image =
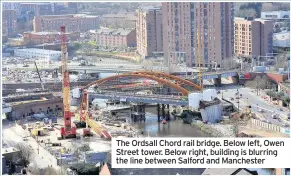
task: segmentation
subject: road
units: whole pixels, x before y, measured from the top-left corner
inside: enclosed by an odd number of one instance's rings
[[[266,121],[276,125],[283,126],[284,126],[284,121],[286,121],[287,113],[288,115],[289,111],[287,108],[281,108],[284,110],[282,111],[279,110],[279,106],[277,106],[265,101],[261,98],[261,95],[257,96],[255,90],[253,89],[236,86],[230,86],[232,87],[223,88],[222,92],[220,95],[221,98],[223,93],[223,98],[230,100],[230,98],[235,98],[235,94],[238,90],[239,94],[242,94],[242,96],[239,100],[239,104],[240,108],[241,109],[247,106],[251,106],[252,111],[257,112],[259,113],[259,109],[264,109],[264,112],[260,112],[261,113],[263,114],[266,119]],[[272,118],[272,114],[277,114],[281,117],[277,119]],[[238,106],[238,99],[234,99],[232,102],[237,106]]]
[[[43,147],[39,146],[39,154],[38,151],[38,145],[35,139],[31,137],[28,137],[28,142],[27,140],[26,144],[23,142],[23,138],[24,130],[20,130],[16,128],[14,123],[11,123],[11,126],[8,125],[8,123],[5,127],[3,123],[3,129],[2,133],[3,137],[3,143],[6,143],[9,147],[13,147],[14,145],[18,143],[22,143],[25,145],[28,144],[33,150],[33,154],[31,164],[35,167],[41,168],[45,168],[52,165],[53,168],[58,169],[59,169],[59,166],[57,166],[57,161],[55,157],[53,156],[46,150]]]

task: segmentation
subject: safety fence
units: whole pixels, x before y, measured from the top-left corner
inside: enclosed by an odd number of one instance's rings
[[[282,133],[286,134],[290,134],[290,130],[287,128],[278,126],[278,125],[271,124],[266,122],[264,122],[260,120],[255,119],[251,119],[252,124],[253,124],[262,128],[273,131]]]

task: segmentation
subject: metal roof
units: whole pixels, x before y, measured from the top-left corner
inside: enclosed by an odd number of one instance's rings
[[[134,30],[130,29],[125,29],[121,28],[117,29],[101,28],[103,29],[99,29],[97,32],[97,34],[102,34],[102,33],[106,35],[127,35]]]
[[[16,49],[13,51],[17,51],[30,52],[34,52],[48,54],[59,54],[62,52],[60,51],[50,50],[46,50],[34,48],[27,48],[25,49]]]

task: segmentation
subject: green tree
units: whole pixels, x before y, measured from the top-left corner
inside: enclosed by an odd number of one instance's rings
[[[260,17],[262,5],[264,3],[248,3],[244,4],[240,6],[240,10],[249,9],[254,9],[257,15],[256,16],[256,17]]]

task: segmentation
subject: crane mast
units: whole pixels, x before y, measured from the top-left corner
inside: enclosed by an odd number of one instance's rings
[[[198,59],[198,65],[199,73],[198,78],[199,76],[199,82],[201,90],[203,90],[203,81],[202,77],[201,64],[201,55],[200,51],[201,53],[200,47],[201,49],[200,42],[200,26],[198,26],[197,39],[198,37],[198,55],[197,53]]]
[[[65,26],[61,26],[60,28],[61,32],[61,47],[62,67],[62,78],[63,76],[62,83],[63,98],[63,102],[64,114],[63,112],[64,120],[64,127],[61,128],[61,131],[62,139],[65,138],[72,138],[76,137],[76,128],[71,126],[71,118],[72,114],[70,111],[70,86],[69,73],[67,65],[67,55],[66,36],[66,28]]]

